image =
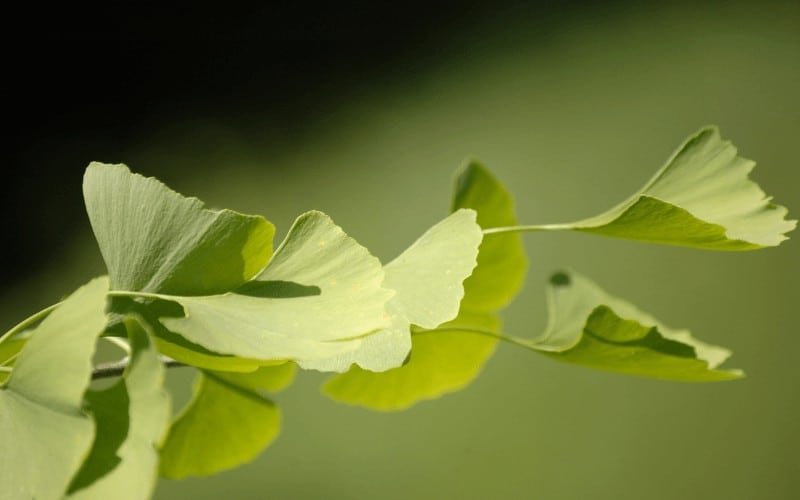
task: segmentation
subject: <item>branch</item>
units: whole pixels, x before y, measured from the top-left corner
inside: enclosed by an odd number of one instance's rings
[[[95,367],[92,373],[92,380],[96,380],[101,379],[121,376],[130,363],[130,357],[126,357],[118,361],[101,364]],[[182,363],[162,355],[161,360],[165,367],[169,368],[174,367],[179,367],[188,366]]]

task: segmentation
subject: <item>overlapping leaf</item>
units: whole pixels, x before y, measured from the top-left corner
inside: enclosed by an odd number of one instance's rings
[[[88,395],[98,430],[92,450],[72,486],[73,493],[69,498],[86,500],[108,498],[136,500],[149,497],[156,482],[159,456],[157,449],[167,429],[170,413],[170,398],[163,387],[164,369],[150,335],[139,321],[130,317],[126,323],[132,351],[131,360],[122,378],[112,388]]]
[[[387,311],[391,316],[391,327],[365,337],[359,350],[319,361],[300,363],[300,367],[326,371],[346,371],[354,364],[372,372],[380,372],[401,366],[411,350],[411,325],[433,328],[456,317],[464,294],[463,281],[469,276],[476,265],[476,259],[482,236],[481,229],[476,223],[476,212],[468,209],[460,209],[430,229],[398,257],[384,267],[385,275],[384,286],[397,292],[387,305]]]
[[[205,295],[228,292],[247,281],[262,269],[271,256],[274,227],[262,217],[245,215],[229,210],[207,210],[197,198],[187,198],[168,188],[158,180],[131,173],[126,166],[91,163],[86,171],[83,184],[84,199],[91,224],[108,269],[112,287],[117,290],[138,291],[182,295]]]
[[[490,331],[499,331],[501,322],[497,316],[489,313],[477,313],[473,315],[462,313],[457,319],[434,330],[415,329],[412,339],[412,349],[408,364],[379,374],[356,367],[344,374],[333,377],[324,385],[324,392],[337,401],[363,406],[374,410],[391,411],[404,409],[423,400],[434,399],[446,393],[462,389],[478,376],[486,360],[493,354],[497,342],[495,338],[471,331],[475,329]],[[467,330],[458,330],[459,325]]]
[[[464,283],[465,294],[461,302],[459,317],[437,330],[417,329],[412,337],[412,348],[409,362],[403,366],[381,373],[372,373],[357,367],[328,381],[323,388],[324,392],[335,400],[381,410],[395,410],[405,408],[417,402],[461,389],[470,383],[480,372],[484,364],[494,351],[498,339],[467,330],[486,330],[499,331],[501,322],[494,313],[509,303],[522,285],[527,266],[527,261],[519,234],[508,233],[488,236],[481,242],[477,259],[478,265]],[[516,224],[513,199],[504,186],[477,162],[469,162],[458,176],[453,204],[453,211],[468,207],[477,211],[477,222],[482,228]],[[466,329],[459,331],[452,329],[451,324]]]
[[[131,296],[140,301],[156,299],[180,303],[182,314],[162,317],[156,325],[158,346],[179,360],[214,369],[251,370],[264,361],[290,359],[313,360],[351,351],[360,345],[358,338],[390,324],[384,306],[393,292],[380,287],[384,276],[379,262],[321,212],[309,212],[299,217],[270,263],[273,226],[260,217],[247,216],[226,210],[214,211],[204,209],[200,200],[181,196],[154,179],[131,173],[124,165],[91,164],[83,180],[87,210],[110,273],[115,296]],[[156,309],[157,303],[146,306]]]
[[[264,365],[269,363],[262,360],[251,359],[217,353],[192,342],[177,334],[170,331],[161,324],[160,317],[184,317],[183,307],[174,302],[161,300],[146,305],[133,301],[126,297],[118,297],[114,300],[118,305],[120,310],[128,311],[143,318],[154,332],[155,336],[155,344],[160,352],[166,356],[184,364],[198,368],[211,370],[241,372],[251,372]],[[122,304],[120,298],[128,302]]]
[[[191,341],[215,352],[263,360],[310,360],[326,358],[358,348],[361,341],[357,338],[385,327],[390,323],[384,306],[394,292],[381,286],[384,276],[379,261],[364,248],[348,236],[323,213],[312,211],[300,216],[266,268],[252,281],[230,293],[202,297],[156,296],[180,303],[186,312],[184,317],[161,319],[164,326]]]
[[[23,347],[7,385],[0,389],[0,433],[4,441],[0,449],[0,483],[3,493],[11,498],[61,499],[71,479],[78,469],[93,440],[94,426],[91,418],[82,412],[83,394],[89,382],[92,369],[91,361],[97,338],[106,326],[105,295],[108,289],[108,278],[98,278],[77,290],[34,329],[27,344]]]
[[[295,373],[295,366],[291,362],[279,366],[263,367],[252,373],[234,373],[201,371],[196,383],[193,399],[173,424],[161,452],[160,474],[165,477],[176,479],[192,476],[207,476],[251,461],[276,438],[280,427],[280,411],[273,401],[261,394],[260,390],[279,391],[290,383]]]

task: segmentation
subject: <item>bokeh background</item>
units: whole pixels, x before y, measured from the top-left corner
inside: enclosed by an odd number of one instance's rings
[[[0,329],[63,296],[104,269],[81,204],[80,177],[88,161],[123,162],[211,205],[266,215],[283,235],[296,215],[309,209],[323,210],[384,261],[392,258],[447,212],[453,173],[467,155],[482,159],[516,194],[520,219],[530,223],[562,222],[592,215],[611,206],[644,183],[683,139],[704,124],[715,123],[746,157],[759,161],[753,178],[795,217],[800,216],[800,171],[797,151],[800,123],[800,5],[796,2],[682,2],[657,5],[617,1],[598,6],[575,1],[503,4],[470,2],[439,6],[262,8],[251,11],[160,11],[54,12],[20,37],[4,34],[5,111]],[[382,414],[335,404],[319,394],[320,374],[302,372],[293,386],[276,398],[285,412],[282,435],[256,462],[212,478],[159,482],[156,499],[255,498],[368,499],[379,498],[797,499],[800,489],[800,399],[797,369],[800,256],[796,237],[776,249],[734,254],[665,247],[570,234],[533,234],[525,237],[531,264],[527,286],[505,315],[509,333],[536,336],[545,324],[543,285],[551,271],[568,265],[673,326],[690,328],[701,339],[732,348],[735,354],[727,366],[744,368],[749,377],[738,382],[702,385],[651,381],[567,366],[503,344],[480,378],[466,390],[400,413]],[[179,405],[186,397],[190,371],[170,372]]]

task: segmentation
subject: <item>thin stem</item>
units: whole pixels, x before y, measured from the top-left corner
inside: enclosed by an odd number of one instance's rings
[[[37,312],[22,321],[9,330],[2,336],[0,336],[0,344],[22,331],[44,318],[61,304],[63,302],[59,302]]]
[[[127,341],[123,339],[118,337],[109,336],[107,337],[102,337],[102,339],[114,345],[124,351],[127,355],[131,355],[131,350],[130,346]]]
[[[489,228],[483,230],[483,235],[497,234],[515,232],[526,232],[549,231],[554,231],[569,230],[575,228],[569,224],[545,224],[543,225],[524,225],[510,226]]]
[[[510,336],[487,330],[469,328],[463,327],[453,326],[451,327],[439,327],[432,330],[424,330],[415,334],[420,334],[442,332],[465,332],[478,334],[494,338],[529,350],[542,351],[550,351],[546,346],[541,346],[538,342],[517,337]]]
[[[8,366],[12,363],[19,357],[20,353],[19,351],[12,356],[8,358],[1,363],[0,362],[0,367],[4,367]]]
[[[0,372],[8,373],[12,372],[13,368],[13,367],[0,366]]]
[[[168,297],[163,295],[155,293],[141,292],[135,291],[115,290],[106,292],[108,296],[129,297],[138,297],[156,299],[160,299],[162,300]]]
[[[121,376],[129,365],[131,360],[128,356],[118,361],[101,364],[95,367],[92,373],[92,380],[95,380],[114,377]],[[179,367],[188,366],[182,363],[162,355],[161,360],[165,367],[169,368],[174,367]]]

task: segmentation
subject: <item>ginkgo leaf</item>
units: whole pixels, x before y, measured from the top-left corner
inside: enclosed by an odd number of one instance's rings
[[[381,286],[384,276],[380,262],[323,213],[312,211],[299,217],[266,268],[253,280],[233,292],[208,296],[181,296],[123,291],[118,294],[174,301],[184,308],[184,317],[165,317],[160,320],[166,328],[205,348],[218,353],[259,360],[311,360],[329,357],[358,348],[361,342],[358,338],[387,326],[390,321],[385,305],[394,292]]]
[[[627,302],[608,294],[588,279],[574,272],[554,274],[548,288],[549,323],[543,336],[533,341],[514,339],[515,343],[535,349],[558,360],[604,370],[663,379],[686,381],[713,381],[740,378],[743,374],[737,370],[725,370],[717,368],[732,354],[726,349],[706,344],[693,338],[688,331],[669,328]]]
[[[796,228],[796,221],[785,219],[787,212],[786,208],[773,204],[757,184],[747,177],[756,164],[737,155],[737,149],[728,141],[722,140],[717,127],[706,127],[688,139],[673,155],[662,169],[639,191],[622,203],[600,215],[572,223],[540,226],[524,226],[492,229],[497,232],[520,230],[573,230],[613,237],[714,250],[749,250],[775,246],[787,238],[784,234]]]
[[[463,282],[471,275],[477,264],[478,249],[482,239],[481,227],[476,223],[477,213],[473,209],[459,208],[442,221],[431,228],[410,247],[385,266],[385,286],[396,291],[393,302],[411,324],[426,328],[433,328],[456,317],[464,294]]]
[[[476,268],[464,284],[465,295],[461,303],[461,310],[473,312],[497,312],[507,306],[517,295],[522,286],[527,272],[528,262],[520,234],[512,233],[485,235],[480,245]],[[477,222],[483,229],[517,224],[514,198],[504,185],[480,162],[474,160],[467,163],[457,176],[452,203],[452,211],[462,208],[471,208],[477,211]]]
[[[412,347],[408,364],[382,373],[374,373],[355,367],[345,373],[332,378],[323,386],[323,391],[334,400],[381,410],[399,410],[419,402],[462,389],[475,379],[493,353],[498,340],[493,337],[475,333],[468,330],[483,330],[500,331],[501,321],[494,313],[512,301],[522,284],[527,266],[527,261],[519,234],[508,233],[485,236],[480,244],[476,267],[464,283],[465,294],[461,302],[459,317],[435,330],[415,329],[412,335]],[[453,211],[468,207],[477,211],[477,222],[482,228],[516,224],[513,198],[504,186],[480,163],[473,161],[466,165],[457,179],[453,203]],[[449,329],[454,325],[469,331]]]
[[[408,356],[411,346],[411,325],[433,328],[456,317],[464,294],[463,281],[470,276],[476,265],[476,259],[482,236],[481,228],[476,223],[475,210],[459,209],[424,233],[420,238],[400,255],[384,267],[385,277],[383,285],[396,292],[387,305],[387,312],[392,316],[392,324],[387,328],[363,338],[361,346],[358,350],[327,359],[310,362],[299,361],[300,367],[324,371],[345,371],[355,364],[367,370],[378,372],[401,366]]]
[[[61,499],[91,445],[94,435],[94,425],[91,418],[82,411],[83,394],[89,383],[92,369],[92,358],[97,338],[106,327],[105,296],[108,289],[108,278],[97,278],[76,291],[34,329],[19,356],[7,385],[0,389],[0,435],[5,439],[0,449],[0,483],[4,494],[11,498]]]
[[[160,300],[145,304],[132,300],[128,297],[115,297],[111,305],[125,314],[132,313],[141,317],[145,320],[153,332],[155,344],[159,352],[174,360],[193,367],[210,370],[244,372],[251,372],[266,364],[273,363],[260,360],[249,359],[216,353],[190,341],[164,327],[159,320],[160,316],[171,317],[183,317],[184,313],[183,308],[175,302]]]
[[[345,372],[354,365],[362,368],[371,372],[382,372],[402,365],[407,359],[412,348],[411,325],[391,298],[385,309],[390,317],[390,325],[361,339],[360,345],[356,350],[350,351],[331,357],[315,360],[297,360],[298,364],[301,368],[327,372]]]
[[[295,374],[295,366],[291,362],[279,366],[263,367],[252,373],[230,373],[201,371],[195,386],[193,399],[173,424],[161,451],[160,475],[177,480],[189,476],[207,476],[252,461],[277,437],[280,426],[280,411],[274,402],[262,395],[259,390],[279,391],[287,385]]]
[[[129,317],[126,322],[132,353],[130,362],[122,378],[112,388],[95,394],[90,401],[98,431],[92,450],[73,484],[71,499],[92,499],[109,498],[134,500],[149,497],[156,482],[159,457],[157,449],[166,433],[170,417],[170,397],[163,387],[164,369],[152,340],[152,336],[145,328],[145,323]],[[123,440],[118,443],[121,426],[125,424]],[[104,428],[102,419],[112,419],[111,425]],[[114,457],[118,457],[118,463],[114,465]]]
[[[259,272],[268,261],[272,252],[273,225],[260,216],[245,215],[229,210],[208,210],[197,198],[187,198],[172,190],[156,179],[134,174],[124,165],[108,165],[95,162],[89,165],[84,175],[83,190],[87,210],[92,227],[108,269],[113,289],[183,295],[206,295],[227,292],[239,286]]]
[[[323,387],[323,392],[336,401],[384,411],[402,410],[418,402],[436,398],[444,394],[462,389],[472,381],[481,371],[484,363],[495,350],[496,339],[470,330],[499,331],[500,321],[495,315],[484,313],[469,315],[463,313],[460,317],[436,330],[417,330],[412,337],[412,349],[408,364],[379,374],[356,367],[345,373],[331,378]],[[467,330],[459,330],[457,325],[467,325]]]

